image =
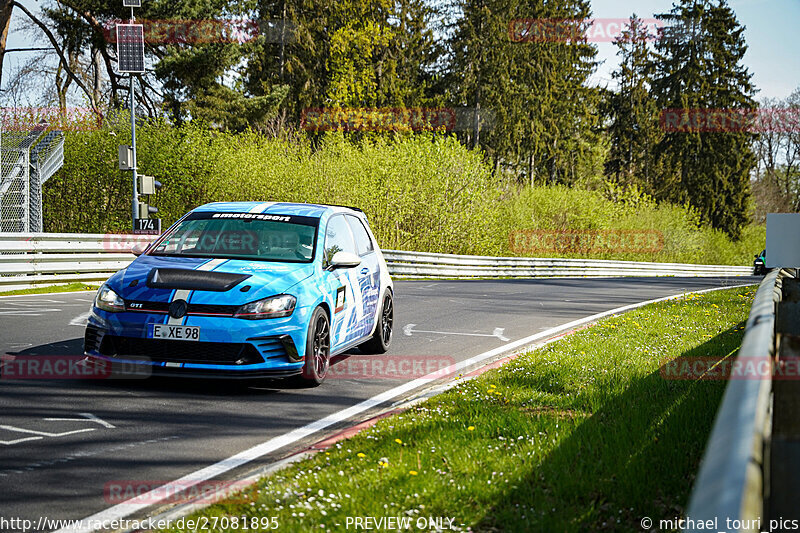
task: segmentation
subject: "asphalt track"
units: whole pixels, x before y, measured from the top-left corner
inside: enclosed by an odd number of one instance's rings
[[[379,361],[362,357],[356,351],[335,361],[330,379],[318,389],[303,389],[281,383],[244,386],[215,381],[191,381],[161,378],[142,380],[93,379],[89,380],[0,380],[0,519],[82,519],[120,503],[119,487],[158,485],[177,479],[274,438],[355,405],[450,362],[457,362],[568,322],[622,306],[688,291],[754,283],[760,278],[642,278],[443,281],[396,281],[395,335],[391,351]],[[84,292],[0,298],[0,354],[42,356],[80,354],[84,322],[93,294]],[[232,479],[287,456],[347,424],[346,420],[225,473],[224,479]],[[0,531],[14,531],[0,522]]]

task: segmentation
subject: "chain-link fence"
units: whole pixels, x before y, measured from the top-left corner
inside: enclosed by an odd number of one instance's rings
[[[48,131],[45,123],[26,131],[16,130],[0,131],[0,232],[43,232],[42,186],[63,164],[63,150],[64,136],[61,131]]]

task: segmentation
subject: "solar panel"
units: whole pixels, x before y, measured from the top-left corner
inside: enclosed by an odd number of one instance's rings
[[[141,7],[141,0],[123,0],[123,6],[126,7]]]
[[[119,72],[124,73],[144,73],[144,47],[143,24],[117,24],[117,54],[119,65]]]

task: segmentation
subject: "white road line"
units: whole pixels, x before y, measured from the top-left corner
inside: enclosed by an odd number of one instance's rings
[[[92,311],[88,311],[83,313],[72,319],[69,323],[69,325],[74,326],[86,326],[88,321],[88,317],[89,317]]]
[[[0,299],[5,299],[26,298],[34,298],[39,295],[31,294],[24,294],[20,295],[0,295]],[[72,291],[68,294],[70,294],[96,293],[96,290],[89,290],[87,291]],[[45,293],[41,296],[49,296],[51,293]]]
[[[42,303],[48,303],[65,304],[66,302],[58,300],[46,299],[41,299],[37,300],[26,301],[14,302],[5,302],[4,305],[17,306],[34,306],[38,305]]]
[[[4,441],[0,440],[0,444],[7,445],[11,445],[23,442],[42,439],[44,438],[40,436],[35,436],[33,437],[28,437],[14,440],[10,441]]]
[[[78,413],[84,418],[45,418],[42,420],[49,421],[78,421],[82,422],[89,421],[95,422],[101,425],[106,428],[112,429],[116,427],[112,424],[101,419],[91,413]]]
[[[460,372],[472,366],[507,352],[518,350],[536,341],[600,319],[650,304],[683,297],[686,293],[674,295],[628,305],[572,321],[567,323],[504,345],[388,390],[354,405],[284,434],[273,438],[221,461],[191,473],[176,480],[83,519],[73,527],[59,529],[54,533],[89,533],[97,530],[94,526],[113,520],[118,520],[154,505],[160,503],[170,495],[216,477],[286,446],[296,443],[335,424],[342,422],[404,394],[448,375]],[[721,287],[697,291],[693,293],[702,293],[749,285],[738,285],[731,287]]]
[[[50,437],[60,437],[83,432],[95,431],[96,428],[88,428],[66,432],[58,433],[53,433],[28,429],[5,425],[0,425],[0,429],[5,429],[11,431],[31,434]]]
[[[473,336],[486,337],[496,337],[505,342],[509,341],[510,339],[504,336],[504,328],[495,328],[492,334],[471,333],[455,332],[432,331],[424,330],[417,330],[413,329],[416,324],[408,324],[402,329],[405,336],[412,336],[413,333],[425,333],[445,335]]]
[[[0,315],[8,315],[31,316],[39,316],[43,313],[56,312],[60,312],[63,310],[54,308],[42,309],[31,309],[30,308],[26,309],[4,310],[0,311]]]

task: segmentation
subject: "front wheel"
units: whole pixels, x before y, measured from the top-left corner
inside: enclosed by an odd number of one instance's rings
[[[305,362],[301,376],[302,385],[314,387],[320,385],[327,375],[330,363],[330,328],[328,316],[322,308],[317,308],[314,312],[310,321],[305,356]]]
[[[384,296],[380,314],[378,315],[376,327],[372,337],[360,346],[361,351],[366,353],[381,354],[387,352],[391,344],[393,329],[393,300],[391,292],[387,291]]]

